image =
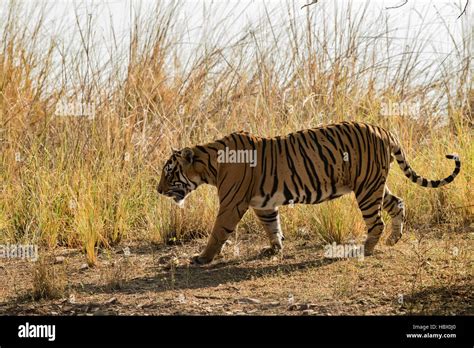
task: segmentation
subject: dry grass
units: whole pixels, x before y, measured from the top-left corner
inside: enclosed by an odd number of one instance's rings
[[[64,52],[61,41],[45,35],[42,17],[32,17],[31,30],[21,26],[18,20],[26,11],[19,3],[11,2],[0,16],[0,222],[0,242],[30,241],[49,249],[61,246],[82,248],[90,266],[96,263],[98,251],[128,240],[138,239],[159,243],[209,233],[216,213],[217,197],[213,188],[201,188],[190,197],[184,211],[158,195],[155,189],[161,166],[172,148],[206,142],[241,128],[267,137],[339,120],[363,120],[384,126],[400,136],[412,165],[419,174],[432,178],[445,177],[452,169],[444,154],[457,152],[463,161],[462,172],[452,185],[438,190],[422,189],[407,181],[396,167],[389,179],[391,190],[405,199],[410,225],[446,224],[454,229],[472,220],[474,159],[471,76],[472,70],[469,32],[457,44],[458,48],[444,65],[434,60],[427,63],[416,52],[422,48],[423,38],[413,43],[414,51],[386,59],[377,52],[389,52],[396,44],[388,38],[377,43],[364,37],[361,29],[372,23],[382,29],[384,23],[367,17],[367,9],[338,11],[336,32],[320,10],[300,11],[288,2],[287,13],[280,22],[269,14],[251,30],[228,42],[220,39],[220,27],[209,28],[214,35],[204,38],[187,63],[180,59],[179,4],[165,6],[161,1],[149,15],[136,14],[128,52],[125,56],[111,47],[110,60],[103,66],[97,63],[92,24],[79,27],[85,35],[78,51]],[[283,209],[283,225],[287,236],[308,233],[329,242],[360,236],[363,232],[363,223],[352,198],[346,198],[316,207],[298,206]],[[393,103],[422,100],[418,121],[404,116],[383,116],[381,110],[388,99]],[[57,102],[65,100],[95,105],[95,118],[55,116]],[[436,128],[437,120],[429,117],[442,96],[447,96],[447,125]],[[247,214],[240,226],[248,230],[259,229],[252,214]],[[428,78],[418,69],[420,65],[443,72]],[[87,75],[79,68],[81,63],[88,65]]]
[[[31,295],[34,300],[45,299],[56,299],[64,296],[66,287],[66,276],[61,266],[56,265],[48,258],[42,257],[36,263],[33,272],[33,287]]]

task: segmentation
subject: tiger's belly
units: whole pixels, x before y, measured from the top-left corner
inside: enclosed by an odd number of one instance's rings
[[[251,208],[266,209],[273,209],[284,204],[285,200],[283,193],[276,192],[273,196],[268,199],[264,196],[255,196],[251,199],[249,204]]]
[[[346,187],[338,187],[335,193],[328,191],[327,192],[323,191],[320,197],[316,199],[315,195],[313,195],[312,199],[304,196],[302,197],[296,197],[294,194],[293,198],[288,200],[282,192],[277,192],[273,195],[271,197],[258,195],[251,198],[250,203],[249,202],[250,207],[260,209],[274,209],[278,207],[283,205],[300,204],[317,204],[340,197],[344,195],[352,192],[352,190]]]

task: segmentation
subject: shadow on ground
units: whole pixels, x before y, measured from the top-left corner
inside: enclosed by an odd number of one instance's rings
[[[262,277],[278,273],[280,275],[290,273],[308,268],[322,267],[336,261],[332,259],[320,258],[312,260],[293,262],[289,262],[267,265],[249,266],[249,262],[256,260],[260,256],[254,256],[249,258],[236,260],[224,261],[201,267],[187,265],[177,267],[173,270],[161,271],[157,269],[156,275],[132,279],[128,281],[123,282],[120,288],[111,289],[108,285],[84,284],[72,288],[74,291],[86,293],[114,293],[135,294],[143,292],[152,291],[157,293],[169,290],[178,290],[208,288],[229,283],[233,283],[253,279],[251,278]]]
[[[462,285],[444,286],[439,287],[435,286],[425,288],[410,295],[404,299],[404,306],[408,311],[409,314],[416,315],[474,315],[474,294],[472,290],[472,286],[468,282]]]

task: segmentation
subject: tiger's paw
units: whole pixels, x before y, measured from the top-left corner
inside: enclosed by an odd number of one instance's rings
[[[382,250],[376,249],[371,251],[364,250],[364,257],[373,257],[378,258],[382,256],[383,256],[384,252]]]
[[[373,247],[371,248],[364,247],[364,256],[373,256],[374,254],[374,249]]]
[[[191,265],[198,266],[204,265],[210,263],[212,260],[212,258],[209,258],[203,257],[198,254],[192,257],[190,261]]]
[[[401,235],[393,235],[393,234],[388,237],[386,241],[386,245],[391,246],[395,245],[401,238]]]
[[[280,245],[273,245],[273,246],[262,249],[259,254],[260,257],[269,257],[274,256],[280,253],[282,249],[282,246]]]

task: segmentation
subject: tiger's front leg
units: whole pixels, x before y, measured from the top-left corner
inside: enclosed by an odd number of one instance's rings
[[[232,208],[228,207],[223,208],[221,205],[214,227],[205,248],[199,255],[195,255],[191,260],[192,264],[196,264],[200,265],[210,263],[216,255],[220,253],[222,246],[229,237],[247,210],[249,206],[237,206]]]

